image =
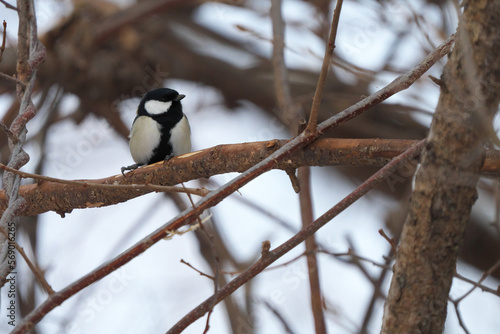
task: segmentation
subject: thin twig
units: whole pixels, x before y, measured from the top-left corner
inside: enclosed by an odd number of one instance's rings
[[[346,256],[351,257],[355,257],[362,261],[368,262],[377,267],[389,270],[392,270],[392,266],[389,265],[390,259],[388,258],[386,259],[386,263],[382,264],[370,259],[356,254],[352,252],[347,251],[349,252],[334,253],[324,250],[318,250],[318,252],[330,255],[337,258]],[[454,277],[460,280],[470,284],[478,288],[484,292],[487,292],[496,296],[500,297],[500,289],[493,289],[489,287],[475,281],[471,279],[467,278],[460,274],[455,272]],[[271,270],[280,266],[274,266],[265,270]],[[231,272],[227,274],[232,274]],[[353,261],[349,261],[350,263]]]
[[[496,180],[493,185],[493,197],[495,201],[495,209],[494,220],[491,224],[496,231],[498,238],[500,235],[500,181]]]
[[[391,247],[389,253],[385,258],[385,263],[379,275],[378,279],[374,282],[373,287],[374,290],[370,301],[366,310],[362,325],[359,331],[359,334],[368,334],[368,327],[376,306],[376,302],[377,302],[379,298],[383,298],[385,297],[381,289],[388,272],[390,272],[392,268],[391,268],[390,264],[394,256],[393,252]]]
[[[34,265],[27,255],[22,247],[16,242],[14,242],[15,247],[16,249],[23,258],[30,269],[40,284],[46,292],[50,295],[54,293],[55,293],[48,282],[46,280],[42,272],[38,267],[39,266]],[[3,227],[0,227],[0,233],[1,233],[8,238],[8,234],[7,233]]]
[[[337,258],[346,256],[350,257],[354,257],[359,260],[363,261],[368,262],[377,267],[384,269],[392,270],[392,266],[388,265],[391,260],[390,258],[386,258],[386,263],[382,264],[368,258],[361,256],[349,251],[340,253],[332,253],[328,251],[324,250],[319,250],[318,252],[326,254],[333,256]],[[465,282],[470,284],[478,288],[484,292],[487,292],[496,296],[500,297],[500,289],[496,290],[475,281],[465,277],[460,274],[455,272],[454,277]],[[271,270],[279,266],[272,267],[265,270],[270,270]],[[348,261],[351,263],[353,261]]]
[[[4,0],[0,0],[0,3],[4,4],[6,8],[11,9],[17,11],[19,11],[18,8],[10,4]]]
[[[44,181],[70,185],[82,186],[99,189],[143,189],[158,192],[175,192],[191,194],[203,197],[207,195],[210,191],[203,188],[190,188],[184,187],[164,186],[149,184],[111,184],[95,183],[86,181],[70,180],[66,180],[30,173],[17,170],[0,163],[0,169],[2,169],[11,172],[24,178],[31,178],[40,181]]]
[[[305,255],[308,253],[304,252],[300,254],[289,260],[285,262],[265,269],[266,271],[270,271],[281,268],[285,267],[295,262],[300,259]],[[240,274],[241,274],[241,272],[237,273]]]
[[[300,116],[298,107],[295,105],[292,99],[291,91],[288,80],[288,72],[284,58],[284,51],[285,45],[284,38],[285,34],[284,23],[281,12],[282,0],[271,0],[271,14],[273,33],[273,53],[272,57],[274,77],[274,85],[276,97],[279,107],[280,112],[278,114],[283,122],[293,134],[297,132],[297,124]]]
[[[484,292],[487,292],[499,297],[500,297],[500,289],[493,289],[475,281],[465,277],[460,274],[455,272],[454,277],[455,277],[476,287],[480,289]]]
[[[326,254],[332,256],[336,258],[343,257],[348,257],[355,258],[358,260],[368,262],[373,265],[380,268],[385,268],[390,269],[390,267],[385,264],[382,264],[375,261],[359,255],[350,250],[346,251],[348,252],[334,253],[324,250],[319,250],[318,252]],[[352,263],[354,262],[350,260],[351,261],[347,261],[345,262]]]
[[[11,143],[15,145],[17,143],[17,139],[7,125],[2,121],[0,121],[0,129],[4,132],[7,137],[11,142]]]
[[[325,84],[333,53],[335,47],[335,43],[337,31],[340,15],[343,0],[338,0],[335,8],[328,41],[326,48],[322,66],[315,93],[314,95],[308,123],[305,131],[311,133],[316,131],[320,104],[322,100],[322,96],[324,89]]]
[[[390,238],[385,232],[383,229],[379,229],[378,233],[390,244],[393,254],[397,254],[397,245],[394,239],[395,238]]]
[[[323,299],[321,290],[318,260],[316,252],[317,246],[315,235],[314,234],[305,240],[306,256],[310,290],[311,307],[313,314],[316,334],[327,333],[323,309]],[[299,195],[300,208],[302,224],[303,227],[310,225],[314,219],[312,195],[310,177],[310,167],[302,167],[298,169],[298,178],[300,182],[301,188]]]
[[[2,43],[0,47],[0,62],[2,61],[4,50],[5,52],[6,40],[6,32],[7,24],[5,20],[3,22],[3,32]]]
[[[181,259],[180,262],[186,265],[198,273],[202,276],[204,276],[212,280],[213,281],[215,281],[215,277],[204,273],[194,267],[189,263]]]
[[[294,332],[290,327],[288,323],[285,319],[283,315],[272,305],[268,301],[264,300],[263,303],[276,317],[283,326],[284,328],[284,332],[288,334],[293,334]]]
[[[26,86],[25,83],[17,79],[16,77],[8,75],[4,73],[0,72],[0,77],[7,80],[11,81],[18,85],[22,86],[24,88]]]
[[[214,283],[214,295],[217,295],[218,290],[219,286],[220,270],[220,264],[216,249],[214,240],[214,236],[208,232],[205,228],[200,216],[198,216],[197,219],[199,223],[200,229],[205,235],[209,241],[211,252],[214,259],[214,274],[215,274],[213,279]],[[210,326],[210,320],[213,310],[213,306],[208,313],[206,321],[206,325],[203,334],[208,333]],[[192,207],[194,208],[195,204],[190,194],[188,192],[187,194]],[[185,188],[184,184],[182,182],[182,187]],[[215,302],[214,305],[215,307]]]
[[[457,316],[458,322],[459,320],[459,325],[461,326],[463,330],[466,334],[470,334],[469,330],[467,328],[459,310],[459,301],[455,300],[452,300],[450,297],[450,300],[454,306],[455,312]]]
[[[480,279],[477,283],[480,284],[497,269],[500,267],[500,260],[496,260],[498,261],[485,272],[483,274]],[[478,286],[476,285],[475,284],[472,288],[461,297],[456,299],[457,304],[458,303],[460,302],[473,292]]]
[[[371,284],[373,285],[375,284],[375,280],[370,274],[363,264],[356,256],[352,256],[352,264],[356,266]],[[349,248],[348,253],[351,254],[356,254],[356,249],[354,244],[351,238],[348,236],[346,241],[347,241]]]

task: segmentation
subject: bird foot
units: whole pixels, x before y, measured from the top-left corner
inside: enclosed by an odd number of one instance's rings
[[[143,165],[145,164],[137,163],[129,166],[123,167],[121,167],[121,172],[124,177],[125,175],[125,171],[134,170]]]
[[[167,155],[164,160],[163,164],[166,164],[170,159],[174,157],[174,153],[170,153],[172,154]]]

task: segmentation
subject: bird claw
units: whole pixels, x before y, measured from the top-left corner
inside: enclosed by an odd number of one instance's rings
[[[170,153],[172,154],[167,155],[163,161],[163,164],[165,164],[171,159],[174,157],[174,153]]]
[[[125,175],[125,171],[134,170],[143,165],[144,164],[135,163],[137,164],[135,164],[128,166],[121,167],[121,172],[124,177]]]

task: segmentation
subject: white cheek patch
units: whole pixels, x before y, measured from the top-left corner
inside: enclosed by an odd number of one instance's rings
[[[186,117],[184,115],[180,122],[177,123],[175,127],[171,131],[171,136],[170,141],[174,150],[173,151],[174,156],[181,155],[191,151],[190,127]]]
[[[172,102],[171,101],[165,102],[155,100],[151,100],[147,102],[146,102],[144,107],[147,112],[152,115],[156,115],[160,114],[165,113],[167,112],[172,104]]]
[[[137,163],[147,163],[153,154],[153,150],[158,146],[161,138],[160,125],[150,117],[142,116],[137,118],[132,127],[130,135],[130,151],[134,161]]]

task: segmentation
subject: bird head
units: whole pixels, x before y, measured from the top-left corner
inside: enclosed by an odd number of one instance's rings
[[[174,90],[167,88],[161,88],[159,89],[151,90],[143,97],[139,106],[138,113],[139,115],[146,114],[151,116],[164,114],[168,112],[172,106],[180,106],[180,102],[186,95],[180,94]]]

